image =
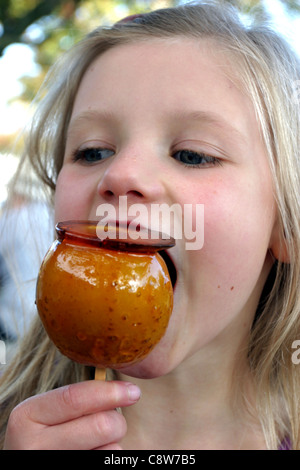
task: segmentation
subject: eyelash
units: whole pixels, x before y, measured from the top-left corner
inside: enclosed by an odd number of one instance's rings
[[[106,148],[98,147],[100,148],[94,147],[89,147],[79,150],[75,150],[72,154],[72,158],[73,162],[81,161],[81,162],[89,164],[96,163],[100,161],[102,161],[108,158],[114,154],[115,153],[113,150]],[[94,157],[101,152],[108,152],[112,154],[98,160],[90,161],[87,158],[87,156],[88,152],[93,154]]]
[[[173,158],[178,161],[186,167],[189,168],[201,168],[209,166],[219,165],[223,164],[219,158],[215,157],[205,154],[202,152],[198,152],[191,150],[185,149],[175,151],[172,155]],[[187,154],[194,156],[198,160],[201,160],[202,163],[199,161],[196,163],[187,163],[183,162],[175,157],[175,155],[180,153],[184,153],[187,157]],[[204,165],[203,161],[205,161]]]
[[[179,162],[187,168],[201,168],[209,166],[220,165],[222,164],[221,160],[216,157],[210,156],[203,153],[190,150],[186,149],[182,149],[172,153],[170,156],[174,159]],[[72,161],[75,162],[81,161],[82,163],[89,164],[97,163],[102,161],[114,155],[115,153],[114,151],[108,148],[89,147],[79,150],[75,150],[72,154]],[[175,157],[179,154],[181,154],[190,159],[190,163],[184,162]],[[100,152],[109,152],[109,155],[99,159],[95,159]],[[90,162],[87,157],[89,152],[94,160]],[[199,161],[195,162],[197,163],[191,161],[191,157]]]

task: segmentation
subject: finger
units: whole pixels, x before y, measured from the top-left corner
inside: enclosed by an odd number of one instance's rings
[[[22,419],[22,411],[27,420],[49,426],[72,420],[82,416],[105,410],[128,406],[134,403],[139,399],[140,393],[140,389],[131,383],[114,381],[110,382],[91,381],[87,381],[62,387],[28,399],[20,405],[20,410],[16,409],[18,416],[18,420]]]
[[[118,446],[117,442],[123,438],[127,430],[126,420],[121,414],[114,410],[110,411],[104,411],[89,415],[55,426],[51,426],[46,428],[41,432],[36,440],[39,449],[46,450],[87,450],[98,449],[102,447],[107,448],[111,446],[116,449]]]
[[[123,448],[119,445],[121,444],[115,443],[111,443],[113,444],[109,444],[105,446],[99,447],[92,450],[123,450]]]

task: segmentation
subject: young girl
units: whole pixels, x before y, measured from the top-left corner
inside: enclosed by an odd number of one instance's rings
[[[90,369],[74,363],[58,354],[36,318],[16,357],[9,365],[1,381],[1,423],[3,448],[11,449],[300,449],[299,394],[300,365],[293,361],[293,343],[300,339],[300,227],[299,102],[295,92],[300,70],[298,59],[284,40],[266,26],[244,26],[233,8],[218,2],[199,3],[148,13],[93,32],[59,61],[48,78],[41,103],[34,119],[24,155],[55,199],[55,222],[70,219],[94,219],[98,205],[109,203],[118,209],[119,196],[127,196],[128,206],[138,202],[148,208],[155,203],[204,205],[204,246],[198,250],[187,250],[183,238],[169,251],[176,273],[173,311],[166,334],[150,355],[139,364],[111,373],[110,382],[93,381]]]

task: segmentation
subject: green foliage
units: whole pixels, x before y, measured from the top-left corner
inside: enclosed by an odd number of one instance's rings
[[[174,0],[41,0],[1,0],[0,7],[0,23],[3,29],[3,34],[0,33],[0,55],[4,53],[5,48],[12,43],[24,43],[33,48],[35,52],[36,61],[40,66],[41,71],[38,77],[23,77],[21,80],[24,86],[24,91],[19,99],[26,101],[31,101],[36,93],[49,68],[60,54],[69,48],[86,34],[94,28],[102,24],[111,24],[130,14],[151,10],[155,8],[175,5],[179,2]]]
[[[170,6],[179,2],[175,0],[72,0],[1,0],[0,9],[0,22],[4,31],[0,37],[0,54],[2,54],[5,48],[10,44],[16,42],[23,42],[37,46],[40,44],[52,39],[60,39],[64,34],[76,36],[78,35],[71,31],[78,27],[82,32],[86,32],[95,26],[104,22],[109,23],[118,20],[122,16],[136,12],[145,11],[162,6]],[[36,36],[32,33],[37,33],[39,30],[40,34]],[[66,40],[64,47],[68,44]],[[57,30],[60,31],[57,37]]]

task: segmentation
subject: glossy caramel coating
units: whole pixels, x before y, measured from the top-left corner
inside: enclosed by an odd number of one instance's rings
[[[173,308],[173,289],[167,268],[161,256],[155,252],[150,253],[130,252],[86,246],[64,240],[54,242],[41,265],[37,286],[36,303],[40,317],[50,338],[64,355],[77,362],[98,367],[121,368],[142,360],[154,347],[164,335]]]

